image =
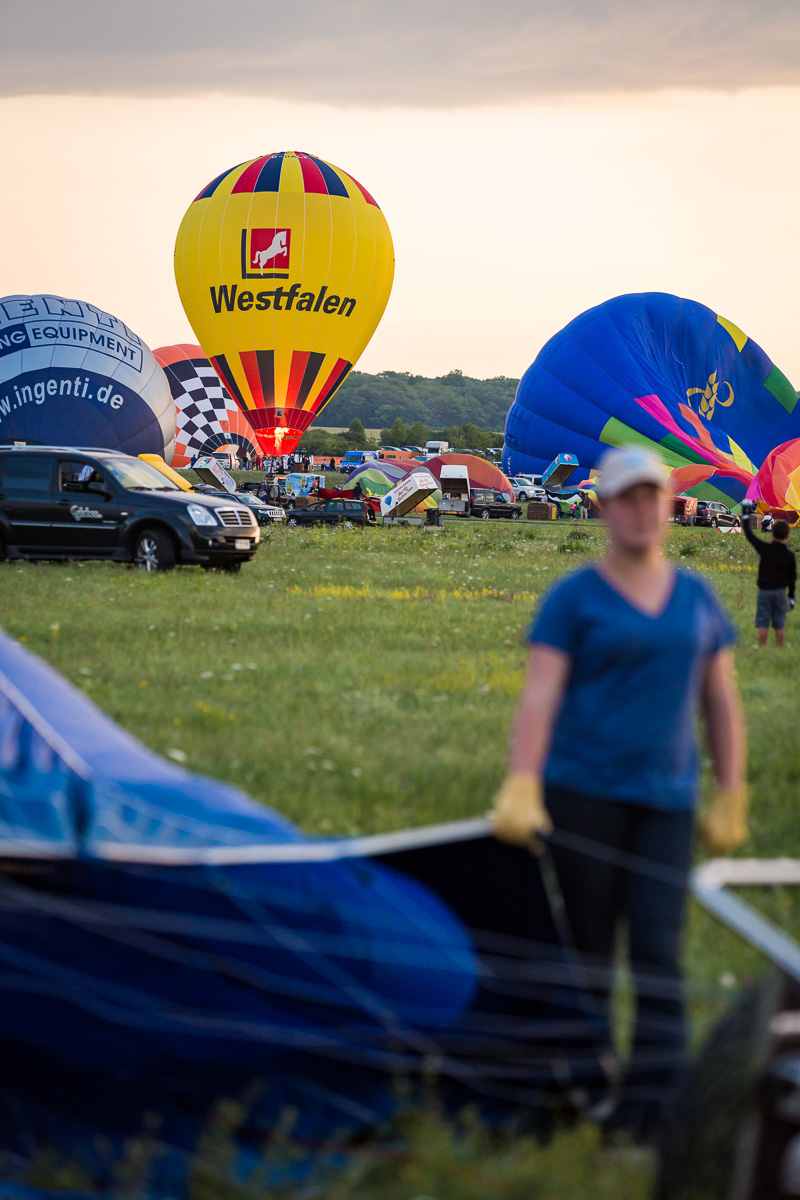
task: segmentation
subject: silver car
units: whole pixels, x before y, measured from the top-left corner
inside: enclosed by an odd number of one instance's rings
[[[540,485],[533,483],[529,477],[517,476],[509,479],[513,490],[515,499],[522,503],[529,501],[545,501],[547,498],[545,489]]]

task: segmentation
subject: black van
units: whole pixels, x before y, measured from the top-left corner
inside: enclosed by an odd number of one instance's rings
[[[505,494],[490,489],[480,488],[471,488],[470,493],[470,514],[484,519],[504,519],[519,520],[522,515],[522,507],[518,504],[509,502]]]
[[[250,509],[243,504],[193,492],[185,492],[155,468],[140,459],[113,451],[36,446],[0,447],[0,558],[105,559],[134,563],[145,571],[167,570],[182,562],[236,571],[254,556],[260,540],[260,528]]]

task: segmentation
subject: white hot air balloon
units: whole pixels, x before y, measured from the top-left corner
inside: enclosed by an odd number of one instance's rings
[[[171,463],[175,445],[175,407],[166,375],[145,343],[119,319],[86,302],[45,294],[7,296],[0,299],[0,443],[21,442],[123,450],[129,454],[156,453]]]

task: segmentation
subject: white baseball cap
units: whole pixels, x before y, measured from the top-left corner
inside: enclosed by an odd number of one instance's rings
[[[667,487],[668,469],[654,452],[644,447],[633,445],[607,450],[599,464],[599,480],[597,486],[597,493],[600,499],[610,499],[619,495],[637,484],[647,483],[663,488]]]

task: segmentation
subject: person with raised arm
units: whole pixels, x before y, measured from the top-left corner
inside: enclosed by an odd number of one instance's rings
[[[778,519],[773,522],[770,542],[757,537],[751,529],[752,504],[746,500],[742,506],[742,525],[745,536],[759,556],[757,583],[758,590],[755,622],[758,644],[762,648],[767,642],[770,625],[774,628],[777,647],[783,647],[785,643],[785,624],[787,612],[795,607],[796,558],[788,546],[790,527],[786,521]]]

